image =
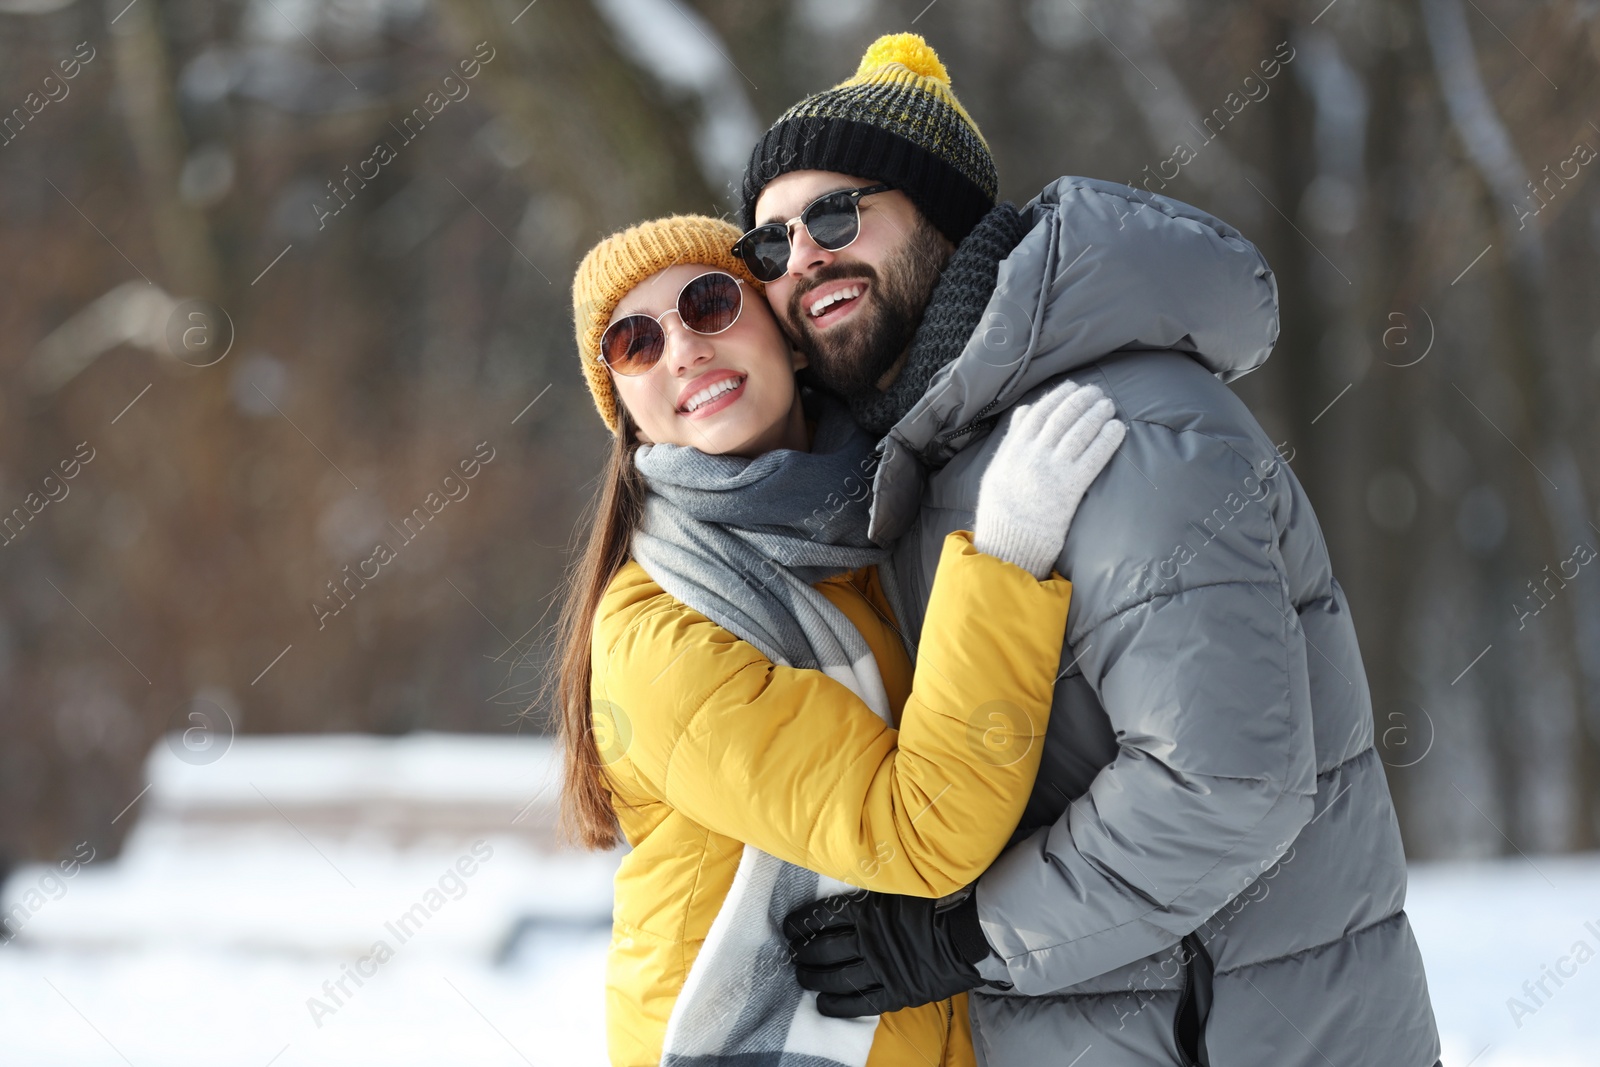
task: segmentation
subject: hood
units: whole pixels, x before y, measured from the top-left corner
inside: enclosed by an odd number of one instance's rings
[[[1261,253],[1232,226],[1188,204],[1118,183],[1071,176],[1054,181],[1021,211],[1031,229],[999,267],[997,282],[980,324],[959,356],[938,372],[920,401],[888,432],[875,482],[873,537],[892,539],[899,533],[882,529],[876,513],[915,514],[925,467],[940,467],[980,433],[976,432],[1039,383],[1126,349],[1169,349],[1187,353],[1227,383],[1264,364],[1280,331],[1276,280]]]

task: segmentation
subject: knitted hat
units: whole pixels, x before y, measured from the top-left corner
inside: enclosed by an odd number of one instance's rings
[[[614,435],[620,432],[618,404],[608,368],[600,361],[600,342],[618,303],[641,281],[662,270],[680,264],[703,264],[729,273],[745,282],[758,295],[763,289],[742,260],[730,251],[742,234],[733,224],[719,219],[695,215],[679,215],[641,223],[603,239],[585,255],[576,272],[572,289],[576,332],[582,370],[601,417]]]
[[[768,130],[755,147],[743,178],[741,217],[746,231],[755,225],[755,204],[764,186],[780,175],[795,170],[825,170],[891,184],[905,192],[928,220],[953,243],[959,243],[996,202],[998,178],[990,151],[976,124],[954,96],[947,71],[932,48],[920,36],[908,33],[880,36],[867,50],[854,76],[831,89],[810,96],[790,108]]]

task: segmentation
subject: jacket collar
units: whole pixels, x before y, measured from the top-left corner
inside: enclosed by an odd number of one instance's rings
[[[1043,381],[1085,367],[1120,349],[1158,348],[1185,351],[1226,383],[1264,364],[1278,335],[1277,283],[1260,252],[1230,225],[1192,206],[1117,183],[1069,176],[1050,184],[1021,211],[1028,232],[999,265],[996,284],[978,324],[958,357],[936,372],[925,392],[881,442],[869,533],[875,543],[890,544],[908,530],[919,508],[926,469],[942,467],[1023,395]]]

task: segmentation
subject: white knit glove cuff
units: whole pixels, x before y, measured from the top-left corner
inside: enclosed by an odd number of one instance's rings
[[[978,551],[1015,564],[1041,580],[1048,578],[1064,545],[1064,536],[1058,537],[1041,525],[1026,521],[1014,521],[1004,515],[981,514],[975,522],[974,544]]]

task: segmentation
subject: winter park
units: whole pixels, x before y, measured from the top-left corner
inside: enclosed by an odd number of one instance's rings
[[[343,1063],[717,1067],[1239,1067],[1576,1067],[1600,1062],[1600,697],[1600,191],[1600,7],[1577,0],[780,0],[0,0],[0,195],[8,324],[0,345],[0,1064],[24,1067],[317,1067]]]

